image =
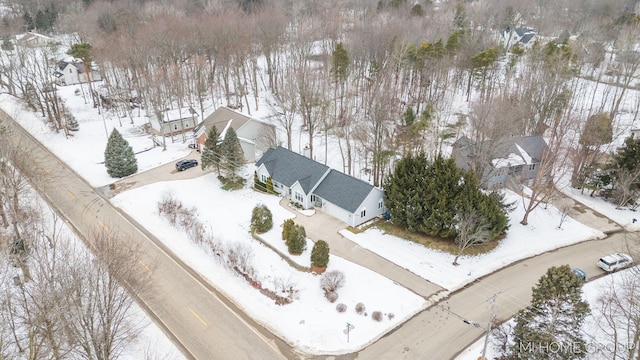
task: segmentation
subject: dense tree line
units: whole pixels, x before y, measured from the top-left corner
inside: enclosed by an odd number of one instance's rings
[[[462,223],[467,226],[464,231],[476,232],[483,231],[484,241],[490,241],[505,233],[508,228],[507,206],[499,196],[485,193],[479,189],[477,180],[473,172],[460,170],[452,159],[439,156],[430,161],[423,153],[416,156],[409,155],[398,161],[393,173],[385,179],[385,204],[393,222],[410,230],[432,236],[455,239],[462,231]],[[473,227],[468,227],[470,221]],[[468,216],[473,215],[473,220]]]
[[[51,33],[74,34],[70,43],[62,44],[76,57],[99,64],[108,102],[102,104],[121,117],[133,117],[132,101],[138,102],[149,113],[157,114],[165,109],[191,107],[203,116],[209,100],[251,113],[267,105],[273,113],[273,120],[285,130],[286,144],[291,149],[293,129],[302,130],[311,156],[323,162],[329,156],[315,151],[314,143],[331,136],[337,139],[345,173],[363,169],[374,185],[382,185],[395,160],[405,153],[436,155],[463,132],[477,142],[498,142],[505,137],[552,133],[542,176],[529,185],[532,190],[522,223],[526,225],[528,214],[549,198],[554,180],[564,175],[557,170],[572,165],[576,172],[574,185],[580,187],[599,156],[609,143],[584,143],[566,133],[588,131],[582,124],[598,114],[608,114],[614,129],[621,116],[621,108],[640,61],[629,54],[639,33],[631,1],[596,2],[562,1],[533,5],[524,1],[447,2],[414,4],[405,1],[295,2],[275,0],[243,1],[44,1],[21,0],[13,3],[0,30],[9,36],[24,28],[23,14],[56,9]],[[47,60],[22,66],[29,50],[14,50],[19,59],[2,57],[0,86],[22,96],[56,128],[69,133],[62,102],[46,86],[53,81]],[[605,81],[621,89],[605,100],[597,96],[598,85],[585,94],[577,74],[598,84]],[[531,27],[541,35],[527,47],[508,41],[518,27]],[[451,111],[459,99],[469,102],[469,114],[455,114]],[[606,79],[600,66],[614,57],[613,75]],[[484,162],[493,155],[489,150],[477,159]],[[478,180],[483,184],[482,173],[477,171]],[[43,53],[38,59],[52,58]],[[97,102],[92,90],[89,98]]]

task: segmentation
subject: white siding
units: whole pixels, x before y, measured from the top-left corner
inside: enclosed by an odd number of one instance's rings
[[[255,143],[255,150],[259,151],[262,154],[271,146],[276,143],[275,138],[275,127],[272,125],[251,119],[236,131],[238,136],[249,140]]]
[[[365,222],[385,213],[386,208],[383,203],[383,205],[381,209],[378,208],[379,201],[383,199],[384,192],[380,189],[374,187],[372,190],[355,212],[354,216],[355,222],[355,226],[359,225]],[[360,217],[361,211],[366,208],[366,213],[364,217]]]
[[[299,203],[306,209],[312,207],[312,205],[310,201],[310,195],[306,194],[298,182],[295,182],[291,187],[291,194],[290,199]],[[296,198],[296,193],[300,194],[301,200]]]

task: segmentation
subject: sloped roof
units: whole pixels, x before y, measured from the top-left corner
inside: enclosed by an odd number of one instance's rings
[[[215,111],[205,118],[201,125],[205,127],[207,133],[211,126],[216,126],[219,134],[223,132],[228,123],[232,120],[231,127],[236,131],[252,119],[250,117],[226,107],[219,107]]]
[[[540,162],[544,151],[546,147],[546,143],[541,135],[532,135],[531,136],[504,138],[496,143],[492,142],[483,143],[481,146],[490,146],[494,149],[493,154],[492,165],[496,167],[511,166],[525,164],[532,164]],[[455,157],[456,165],[464,169],[468,167],[468,163],[473,156],[476,144],[471,140],[461,138],[460,146],[456,148]]]
[[[260,159],[256,163],[256,168],[264,164],[272,179],[288,187],[292,186],[297,180],[300,184],[307,195],[329,169],[329,167],[296,153],[279,146],[277,147],[268,149]]]
[[[315,189],[314,193],[324,199],[352,213],[355,212],[369,194],[374,187],[370,184],[338,171],[331,169],[330,173],[323,179],[319,186]]]

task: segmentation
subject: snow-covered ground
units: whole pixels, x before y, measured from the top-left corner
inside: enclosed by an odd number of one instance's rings
[[[603,233],[569,218],[558,229],[560,214],[559,210],[551,205],[546,208],[542,204],[530,215],[527,227],[519,224],[524,214],[521,196],[505,189],[507,203],[518,202],[514,210],[508,214],[510,226],[507,235],[496,248],[485,254],[474,256],[461,256],[458,260],[459,266],[452,266],[454,255],[427,248],[419,244],[403,240],[391,235],[385,234],[375,227],[357,235],[347,230],[340,231],[344,236],[364,247],[426,279],[450,291],[454,291],[481,277],[521,259],[533,256],[560,247],[591,239],[605,237]]]
[[[287,250],[281,237],[281,224],[293,214],[280,206],[278,197],[257,193],[249,188],[231,192],[221,189],[215,174],[211,173],[196,179],[156,183],[125,192],[112,199],[113,203],[123,209],[152,232],[174,252],[205,277],[253,318],[288,341],[300,350],[311,353],[336,354],[351,352],[362,348],[424,308],[427,304],[424,299],[375,272],[332,255],[327,271],[340,270],[345,276],[345,286],[338,291],[339,297],[335,303],[330,303],[324,296],[320,284],[320,276],[294,269],[271,250],[252,238],[249,231],[251,211],[258,204],[264,204],[272,211],[274,224],[273,229],[260,237],[286,254]],[[184,231],[174,228],[154,210],[165,194],[171,194],[186,206],[197,208],[200,218],[222,247],[238,242],[251,248],[253,255],[250,262],[259,274],[258,279],[264,287],[277,290],[279,284],[289,284],[298,290],[297,299],[286,305],[276,305],[274,301],[262,295],[241,278],[211,259],[217,258],[210,251],[190,242]],[[310,266],[310,251],[313,245],[309,242],[306,253],[290,257],[303,266]],[[356,314],[355,308],[357,303],[364,303],[368,316]],[[370,315],[375,311],[383,312],[382,322],[374,321]],[[344,332],[346,323],[353,325],[348,343]],[[335,309],[338,303],[346,304],[347,310],[341,314]]]

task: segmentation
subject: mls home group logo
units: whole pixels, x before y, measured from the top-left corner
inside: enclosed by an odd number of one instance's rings
[[[544,354],[557,354],[561,353],[566,354],[593,354],[602,353],[609,354],[615,352],[620,353],[624,353],[634,349],[637,344],[631,343],[626,344],[622,343],[608,342],[588,342],[583,344],[570,342],[563,343],[557,342],[521,342],[519,345],[521,353]]]

